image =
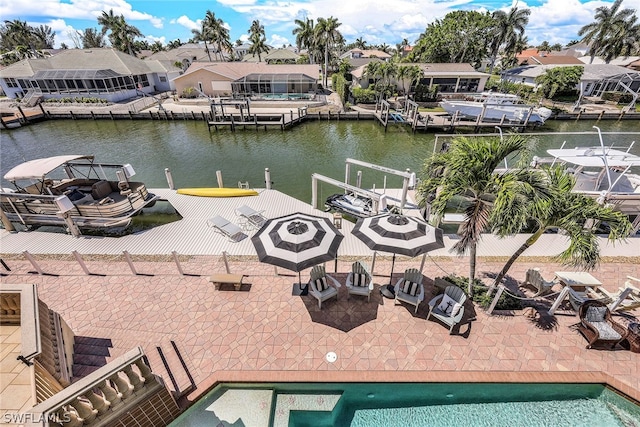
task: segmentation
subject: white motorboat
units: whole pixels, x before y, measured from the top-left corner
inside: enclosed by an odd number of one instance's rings
[[[6,219],[13,223],[20,223],[26,226],[59,225],[75,226],[81,229],[111,229],[125,227],[131,222],[131,217],[138,213],[145,207],[154,205],[158,197],[148,192],[144,183],[129,180],[135,173],[131,165],[105,164],[94,163],[94,157],[82,155],[63,155],[27,161],[15,167],[5,174],[3,178],[15,185],[13,189],[3,188],[0,194],[0,206]]]
[[[488,92],[484,92],[471,100],[443,100],[439,105],[452,116],[462,117],[477,120],[479,117],[481,121],[509,122],[535,124],[542,124],[551,116],[552,111],[544,107],[537,107],[520,103],[520,99],[517,95]]]
[[[597,130],[600,140],[600,146],[552,149],[547,150],[553,159],[542,159],[534,158],[534,163],[557,162],[562,162],[577,180],[573,191],[582,193],[594,198],[600,203],[606,203],[611,205],[616,209],[628,215],[635,216],[640,216],[640,175],[632,173],[632,168],[640,168],[640,156],[631,153],[632,144],[627,148],[608,148],[604,145],[600,129],[594,126]]]

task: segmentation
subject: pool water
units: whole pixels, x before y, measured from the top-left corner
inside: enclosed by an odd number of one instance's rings
[[[417,383],[298,384],[222,384],[201,399],[175,421],[171,426],[238,425],[251,425],[305,427],[370,427],[383,426],[387,427],[438,426],[444,427],[487,426],[604,426],[640,426],[640,406],[601,384]],[[256,389],[273,391],[269,400],[257,399],[248,404]],[[252,417],[261,407],[264,413],[262,417]],[[235,393],[233,399],[224,399],[225,393]]]

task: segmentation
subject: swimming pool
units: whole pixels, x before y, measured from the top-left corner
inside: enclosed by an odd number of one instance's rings
[[[371,427],[454,426],[595,426],[640,426],[640,407],[602,384],[442,383],[331,383],[324,384],[289,383],[272,384],[220,384],[173,422],[171,426],[189,427],[215,425],[322,427],[327,426]]]

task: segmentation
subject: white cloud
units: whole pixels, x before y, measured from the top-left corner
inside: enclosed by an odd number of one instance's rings
[[[68,19],[78,19],[95,20],[104,11],[113,10],[114,14],[118,15],[122,15],[129,21],[146,21],[156,28],[163,28],[163,19],[144,12],[133,10],[132,6],[124,0],[71,0],[67,2],[60,0],[0,0],[0,15],[3,20],[23,19],[24,16],[34,17],[42,17]],[[134,26],[136,22],[129,22]]]
[[[279,48],[283,46],[283,45],[286,46],[292,43],[286,38],[278,35],[273,34],[267,42],[267,44],[276,48]]]
[[[183,15],[176,19],[177,20],[173,20],[169,23],[175,24],[174,23],[181,25],[186,28],[190,30],[194,29],[198,29],[198,31],[201,27],[201,20],[193,21],[185,15]]]

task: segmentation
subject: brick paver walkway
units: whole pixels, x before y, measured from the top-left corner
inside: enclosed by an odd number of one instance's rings
[[[398,306],[375,291],[369,304],[365,298],[353,296],[348,300],[345,287],[340,288],[339,299],[326,301],[320,311],[313,296],[292,296],[292,287],[298,276],[282,269],[277,277],[273,266],[252,261],[230,260],[231,272],[249,275],[241,291],[234,291],[233,286],[217,291],[207,279],[214,272],[224,272],[224,264],[219,257],[195,257],[181,263],[183,271],[191,275],[180,276],[173,262],[135,262],[138,275],[134,276],[126,263],[117,260],[86,261],[89,270],[97,275],[86,276],[75,261],[38,261],[46,275],[32,274],[32,265],[21,259],[4,259],[12,270],[0,279],[6,283],[37,283],[40,298],[61,315],[77,336],[111,339],[111,359],[139,344],[150,354],[160,342],[176,341],[183,351],[198,388],[189,398],[194,399],[217,381],[316,381],[608,381],[636,399],[640,399],[640,355],[621,349],[614,351],[585,349],[586,341],[575,329],[578,318],[567,309],[550,318],[530,310],[491,316],[469,303],[465,306],[468,322],[450,336],[446,327],[433,320],[426,321],[427,303],[434,291],[430,281],[426,288],[426,299],[415,316],[410,306]],[[602,264],[593,274],[612,292],[623,284],[627,275],[640,276],[640,265],[629,263]],[[450,272],[467,275],[468,258],[427,260],[424,273],[430,279]],[[554,270],[568,270],[556,264],[540,261],[516,263],[510,273],[512,279],[523,280],[527,267],[540,267],[545,278],[552,279]],[[477,271],[479,278],[498,271],[503,263],[479,259]],[[419,259],[396,263],[397,278],[406,267],[419,267]],[[375,274],[389,273],[390,262],[378,258]],[[343,282],[351,263],[339,261],[337,278]],[[626,324],[640,314],[637,310],[617,319]],[[325,356],[331,350],[338,355],[336,363],[326,362]],[[375,276],[375,283],[388,283],[389,277]],[[335,265],[327,263],[327,271],[333,271]],[[302,272],[303,281],[308,279],[308,272]]]

